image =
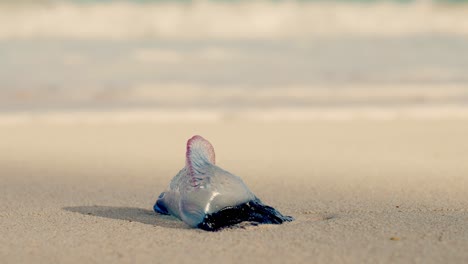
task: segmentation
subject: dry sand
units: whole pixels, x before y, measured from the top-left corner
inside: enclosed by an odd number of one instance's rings
[[[264,123],[234,122],[123,124],[43,124],[35,122],[0,126],[0,263],[290,263],[466,263],[468,259],[468,139],[468,122],[464,120],[411,120],[375,121],[350,121],[278,122]],[[155,214],[151,210],[154,201],[175,173],[184,165],[184,142],[193,134],[202,134],[214,144],[220,166],[240,176],[263,201],[296,218],[294,222],[278,226],[264,226],[229,229],[214,233],[189,228],[176,219]]]

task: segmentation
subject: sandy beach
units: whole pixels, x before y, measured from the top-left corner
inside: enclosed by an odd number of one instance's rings
[[[0,128],[0,263],[11,263],[244,263],[466,263],[468,259],[468,162],[468,121],[447,118],[434,120],[369,120],[286,122],[258,122],[236,121],[212,122],[156,122],[73,124],[31,122],[19,124],[2,124]],[[151,210],[154,201],[172,177],[184,164],[185,141],[194,134],[204,135],[215,147],[219,165],[243,178],[247,184],[263,201],[296,218],[294,222],[278,226],[246,226],[213,233],[189,228],[183,223],[171,217],[158,215]]]
[[[2,0],[0,4],[0,263],[413,263],[468,263],[468,7],[466,0],[360,1],[100,0]],[[154,201],[185,163],[186,140],[197,134],[202,135],[214,145],[219,166],[239,176],[262,201],[297,220],[282,225],[240,226],[215,232],[192,229],[177,219],[152,212]]]

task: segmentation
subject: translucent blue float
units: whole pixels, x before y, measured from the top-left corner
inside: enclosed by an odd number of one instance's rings
[[[170,214],[180,219],[190,226],[210,231],[214,231],[246,221],[258,224],[280,224],[294,220],[289,216],[285,216],[273,208],[264,204],[250,191],[241,178],[215,165],[215,154],[213,146],[201,136],[195,136],[187,141],[186,160],[186,165],[172,180],[166,190],[161,193],[154,206],[154,210],[161,214]]]

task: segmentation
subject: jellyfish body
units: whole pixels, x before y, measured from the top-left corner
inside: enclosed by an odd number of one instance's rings
[[[180,219],[190,226],[213,231],[245,221],[261,224],[278,224],[294,220],[289,216],[285,216],[273,208],[264,204],[250,191],[241,178],[215,165],[215,153],[211,144],[200,136],[195,136],[187,141],[186,160],[185,167],[172,179],[167,189],[161,193],[154,206],[154,210],[159,213],[172,215]]]

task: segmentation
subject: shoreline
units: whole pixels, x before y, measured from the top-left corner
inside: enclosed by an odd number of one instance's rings
[[[57,124],[80,124],[119,123],[123,124],[140,123],[151,123],[206,122],[212,123],[238,121],[267,122],[277,122],[282,121],[286,122],[329,121],[342,121],[365,120],[373,121],[386,120],[432,120],[455,119],[468,120],[468,106],[443,105],[441,106],[418,106],[396,107],[377,107],[359,106],[353,107],[281,108],[277,107],[262,109],[174,109],[141,108],[102,110],[95,110],[43,111],[16,111],[0,113],[0,125],[16,125],[32,123]]]

